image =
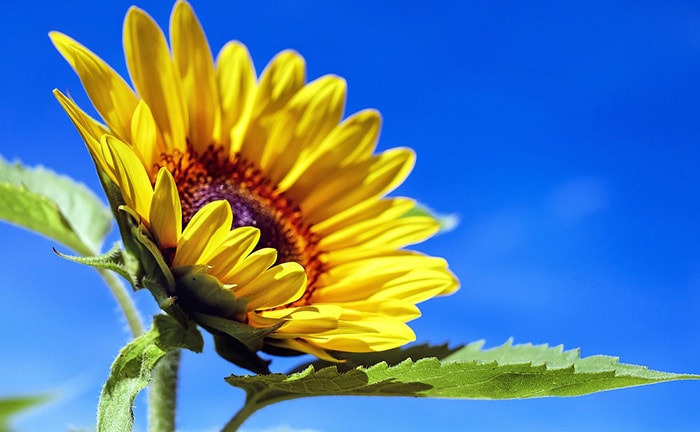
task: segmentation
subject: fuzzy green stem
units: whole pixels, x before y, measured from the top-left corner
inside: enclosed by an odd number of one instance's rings
[[[181,353],[180,349],[176,349],[167,353],[157,364],[153,370],[148,397],[148,413],[149,423],[148,428],[149,432],[175,432],[175,426],[176,399],[177,393],[178,372]]]
[[[133,337],[135,338],[143,334],[144,330],[141,317],[129,293],[125,287],[114,273],[110,271],[102,269],[98,269],[98,271],[108,286],[112,294],[115,298],[127,322]]]

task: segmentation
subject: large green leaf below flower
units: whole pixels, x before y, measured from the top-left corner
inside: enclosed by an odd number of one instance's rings
[[[290,375],[280,374],[249,376],[229,376],[227,382],[246,391],[247,395],[246,407],[233,419],[226,430],[234,430],[246,417],[262,407],[278,402],[302,397],[334,395],[401,396],[470,399],[515,399],[554,396],[578,396],[606,390],[678,380],[700,379],[700,375],[678,374],[654,371],[645,367],[619,363],[616,357],[597,355],[580,359],[579,349],[564,351],[561,346],[551,347],[544,345],[513,345],[509,342],[497,348],[482,350],[483,342],[472,343],[448,355],[441,360],[436,358],[408,359],[394,365],[381,362],[368,367],[359,366],[341,373],[335,365],[317,370],[312,364],[302,371]]]
[[[46,236],[83,255],[93,255],[99,252],[104,239],[111,227],[113,219],[111,213],[89,189],[66,176],[59,175],[43,167],[26,167],[19,163],[10,164],[0,157],[0,219]]]

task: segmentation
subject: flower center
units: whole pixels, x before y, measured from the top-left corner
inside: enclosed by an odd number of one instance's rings
[[[318,258],[317,241],[304,221],[299,207],[286,197],[254,166],[238,155],[231,158],[222,155],[219,148],[210,146],[204,154],[198,155],[190,151],[178,159],[171,157],[165,163],[173,174],[180,197],[183,215],[183,227],[187,225],[197,211],[210,202],[223,199],[229,202],[233,215],[232,228],[247,226],[253,226],[259,229],[261,234],[257,249],[268,247],[276,249],[278,254],[276,263],[296,262],[304,266],[309,282],[309,289],[321,271],[321,262]]]

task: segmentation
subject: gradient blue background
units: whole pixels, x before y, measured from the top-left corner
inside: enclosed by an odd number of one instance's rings
[[[698,350],[700,263],[700,189],[698,172],[700,133],[700,5],[697,1],[463,2],[336,2],[319,1],[193,2],[215,52],[230,38],[247,43],[259,71],[276,52],[292,47],[306,57],[310,79],[332,72],[348,79],[347,113],[375,106],[385,115],[380,149],[406,145],[418,151],[418,166],[397,194],[413,196],[440,212],[460,215],[459,228],[419,246],[419,250],[446,257],[464,285],[456,295],[423,304],[424,317],[412,323],[420,341],[463,343],[483,338],[492,347],[512,336],[518,342],[563,344],[568,348],[582,347],[582,354],[618,354],[622,361],[667,371],[700,373]],[[18,430],[40,431],[92,426],[101,383],[116,352],[129,339],[125,324],[95,271],[58,259],[50,249],[56,243],[0,223],[0,260],[3,268],[0,286],[0,394],[52,391],[60,395],[54,402],[18,419]],[[258,413],[245,424],[246,431],[265,431],[287,426],[296,430],[331,431],[381,430],[618,431],[700,431],[699,382],[681,382],[603,393],[580,398],[497,402],[362,398],[316,398],[278,404]],[[1,79],[0,114],[0,155],[46,165],[86,183],[101,194],[91,162],[77,132],[50,93],[57,86],[88,106],[77,77],[50,44],[47,32],[56,28],[83,42],[125,75],[121,43],[122,19],[132,1],[73,1],[51,2],[5,1],[0,19]],[[212,431],[224,424],[241,403],[244,393],[225,384],[222,378],[238,370],[216,356],[209,343],[203,355],[186,354],[183,361],[179,424],[183,431]],[[138,2],[167,28],[171,2]],[[142,311],[156,311],[147,291],[134,294]],[[145,413],[142,399],[136,410],[138,428],[144,431]],[[276,359],[272,366],[283,371],[297,362]]]

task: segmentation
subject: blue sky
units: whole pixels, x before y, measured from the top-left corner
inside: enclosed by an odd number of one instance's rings
[[[583,355],[612,354],[627,362],[667,371],[699,373],[700,212],[700,125],[700,6],[696,1],[471,2],[331,2],[329,1],[192,2],[215,52],[231,38],[246,43],[259,71],[276,52],[292,47],[306,57],[309,79],[333,72],[346,78],[349,88],[346,114],[374,106],[385,116],[380,149],[407,145],[418,152],[417,168],[396,194],[413,196],[440,212],[457,214],[462,222],[455,230],[418,246],[421,251],[446,257],[463,284],[458,294],[422,304],[423,317],[412,323],[420,341],[463,343],[484,338],[491,347],[507,340],[581,347]],[[92,270],[58,259],[51,250],[53,242],[0,223],[2,272],[0,394],[50,391],[59,395],[55,402],[19,419],[18,430],[59,430],[91,426],[100,386],[116,353],[129,336],[106,288]],[[318,431],[461,429],[524,431],[571,430],[690,431],[699,429],[698,383],[686,382],[615,391],[580,398],[498,402],[360,398],[316,398],[278,404],[258,413],[245,425],[248,431],[273,430],[278,427]],[[56,86],[85,101],[78,79],[49,43],[47,32],[58,29],[81,41],[126,75],[121,46],[122,19],[131,2],[113,1],[100,4],[79,0],[60,2],[9,2],[0,16],[3,90],[0,100],[0,155],[47,166],[84,182],[101,194],[91,162],[77,133],[50,93]],[[182,431],[211,431],[224,424],[242,401],[243,393],[224,384],[223,377],[238,370],[216,356],[209,344],[204,354],[188,354],[183,359],[180,424]],[[162,25],[167,26],[171,2],[138,2]],[[156,311],[148,292],[134,294],[142,311]],[[142,400],[137,407],[137,426],[143,430],[145,414]],[[272,366],[281,371],[297,363],[276,359]]]

